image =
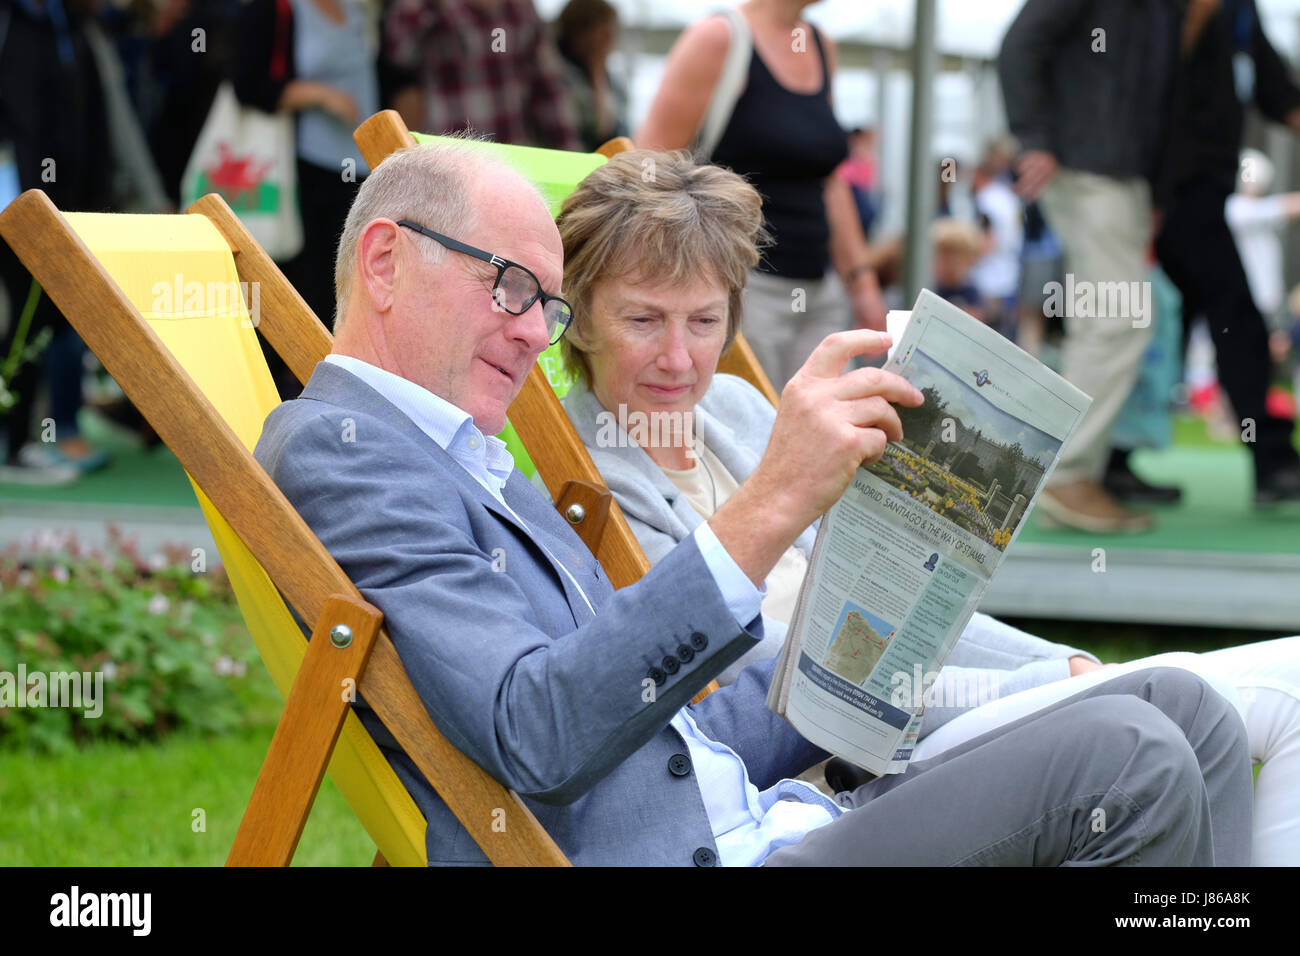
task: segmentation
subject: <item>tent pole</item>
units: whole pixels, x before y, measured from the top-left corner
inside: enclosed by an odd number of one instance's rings
[[[930,254],[928,234],[935,201],[936,173],[931,152],[934,104],[934,82],[937,66],[935,39],[936,0],[915,0],[914,35],[912,54],[912,110],[910,131],[908,188],[904,274],[905,306],[910,308],[920,290],[930,278]]]

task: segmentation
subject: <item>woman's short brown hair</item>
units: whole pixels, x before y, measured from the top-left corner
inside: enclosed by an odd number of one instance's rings
[[[739,175],[721,167],[695,164],[687,151],[665,152],[635,150],[617,154],[587,177],[565,201],[557,221],[564,248],[564,294],[574,310],[573,323],[562,341],[562,351],[570,368],[588,382],[591,374],[584,355],[594,344],[590,339],[590,313],[593,291],[600,282],[617,278],[687,284],[701,277],[711,277],[728,287],[728,318],[725,348],[729,347],[741,323],[741,299],[748,272],[758,264],[760,245],[767,241],[758,192]]]

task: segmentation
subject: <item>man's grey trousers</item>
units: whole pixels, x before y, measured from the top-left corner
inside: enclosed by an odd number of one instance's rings
[[[1156,668],[1123,675],[914,765],[904,773],[878,778],[835,798],[851,811],[768,857],[767,865],[1250,865],[1252,780],[1245,728],[1235,709],[1196,675],[1176,668]]]

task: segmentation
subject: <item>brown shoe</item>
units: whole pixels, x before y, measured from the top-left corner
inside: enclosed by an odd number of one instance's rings
[[[1131,533],[1151,530],[1155,523],[1149,515],[1127,509],[1095,481],[1085,479],[1044,489],[1036,505],[1043,522],[1047,527],[1066,527],[1078,530],[1100,533]]]

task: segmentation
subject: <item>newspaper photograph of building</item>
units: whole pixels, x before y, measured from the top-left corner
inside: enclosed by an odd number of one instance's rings
[[[915,408],[898,407],[904,434],[902,441],[889,443],[882,458],[869,469],[871,473],[986,542],[1004,551],[1060,446],[1060,441],[996,406],[980,393],[993,382],[986,369],[973,369],[962,379],[917,348],[909,354],[907,377],[925,396],[924,404]]]

